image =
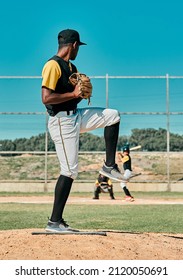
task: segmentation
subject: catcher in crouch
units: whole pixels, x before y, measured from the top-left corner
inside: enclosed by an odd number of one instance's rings
[[[99,199],[99,194],[102,193],[109,193],[111,199],[115,199],[113,191],[113,186],[111,180],[107,177],[101,174],[100,173],[96,181],[95,182],[94,191],[94,195],[93,199]]]
[[[73,180],[77,177],[78,171],[78,161],[79,139],[79,134],[100,128],[104,128],[104,136],[106,148],[106,154],[105,161],[100,172],[104,175],[109,177],[114,180],[121,181],[123,177],[115,161],[116,148],[118,139],[120,119],[120,115],[118,111],[114,109],[95,107],[77,108],[77,106],[83,99],[90,99],[92,91],[92,87],[90,79],[86,75],[80,74],[76,67],[71,61],[76,59],[80,46],[87,45],[80,41],[80,34],[76,31],[69,28],[58,33],[58,52],[48,60],[45,64],[42,71],[42,101],[46,108],[49,115],[48,127],[51,137],[54,142],[61,170],[60,175],[56,183],[53,207],[51,215],[46,227],[46,231],[54,232],[67,231],[73,231],[63,218],[63,212],[72,186]]]

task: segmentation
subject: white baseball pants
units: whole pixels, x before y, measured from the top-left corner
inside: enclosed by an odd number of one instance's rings
[[[128,169],[127,168],[124,172],[123,178],[124,176],[124,182],[123,180],[120,184],[121,188],[124,188],[126,185],[131,176],[132,173],[133,172]]]
[[[109,109],[94,107],[88,108],[78,108],[74,114],[67,115],[67,112],[59,112],[55,117],[49,116],[48,127],[51,137],[55,144],[56,152],[60,163],[61,175],[63,175],[75,179],[78,174],[78,160],[79,138],[79,134],[82,133],[112,125],[120,121],[120,115],[118,111],[114,109]]]

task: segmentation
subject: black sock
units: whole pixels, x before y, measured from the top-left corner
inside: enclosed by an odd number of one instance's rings
[[[73,181],[73,179],[69,177],[63,176],[65,175],[60,175],[60,177],[59,177],[55,187],[55,194],[53,208],[51,218],[50,220],[54,222],[56,222],[63,218],[62,217],[63,211],[69,195]]]
[[[119,122],[109,126],[105,127],[104,130],[104,136],[106,148],[106,160],[105,164],[108,166],[113,166],[115,163],[116,150],[118,138],[119,132],[119,124],[120,124]]]
[[[129,191],[126,186],[124,188],[123,186],[124,193],[125,191],[126,196],[131,196],[131,195]]]

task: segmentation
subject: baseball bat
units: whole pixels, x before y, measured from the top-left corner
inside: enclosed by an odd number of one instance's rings
[[[136,150],[141,148],[141,145],[140,145],[130,148],[130,151]]]

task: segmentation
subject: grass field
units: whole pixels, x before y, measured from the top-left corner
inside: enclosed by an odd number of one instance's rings
[[[150,198],[157,199],[155,198],[168,199],[183,199],[183,192],[170,192],[166,191],[160,192],[152,192],[154,191],[148,192],[144,192],[140,191],[136,192],[134,191],[133,193],[136,198]],[[21,197],[26,196],[53,196],[53,192],[11,192],[0,192],[0,197],[21,196]],[[84,197],[88,198],[92,196],[92,193],[90,192],[72,192],[71,196],[72,195],[74,197]],[[115,192],[116,197],[117,196],[121,196],[123,194],[120,192]],[[109,195],[107,194],[102,194],[107,197]]]
[[[183,233],[183,205],[179,204],[159,205],[137,205],[133,204],[113,205],[72,205],[68,204],[65,209],[64,218],[69,221],[69,224],[73,227],[81,229],[102,229],[119,230],[133,232],[153,232],[176,233]],[[47,218],[50,214],[52,208],[52,204],[38,204],[8,203],[0,203],[0,230],[34,228],[44,228],[47,222]],[[135,197],[167,199],[173,198],[176,199],[183,199],[183,193],[170,193],[166,192],[160,193],[144,193],[140,192],[135,194]],[[0,193],[0,196],[15,195],[19,196],[24,195],[30,195],[30,194],[13,193]],[[80,193],[79,196],[91,196],[91,194],[85,193]],[[78,196],[78,192],[77,194],[72,194],[72,196]],[[45,195],[54,195],[50,193]],[[31,193],[31,195],[37,195]]]

